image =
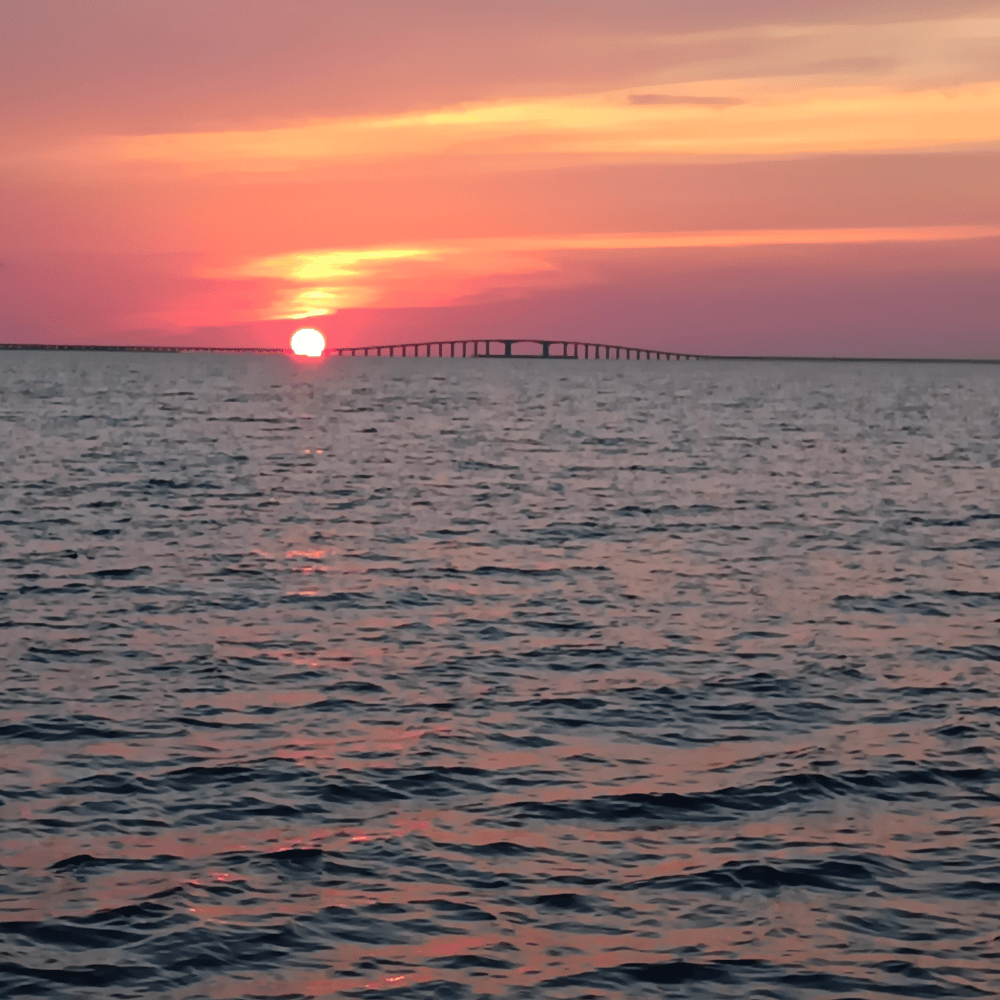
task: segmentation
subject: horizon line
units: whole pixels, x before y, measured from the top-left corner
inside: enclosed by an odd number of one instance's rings
[[[627,349],[664,354],[682,354],[693,360],[746,361],[802,361],[895,363],[1000,364],[1000,358],[913,357],[887,356],[779,355],[724,355],[696,354],[644,347]],[[98,351],[144,353],[200,353],[274,355],[294,356],[286,348],[198,346],[8,343],[0,343],[0,350],[79,351]],[[510,355],[469,355],[465,358],[442,356],[448,360],[504,359],[547,360],[586,360],[572,356]],[[323,358],[335,356],[334,352],[366,349],[362,344],[351,348],[334,348],[327,351]],[[503,343],[506,338],[478,338],[479,342]],[[431,358],[406,356],[405,360],[428,360]],[[389,359],[383,356],[381,360],[404,360],[402,356]],[[616,359],[589,358],[588,360],[612,360]],[[368,350],[377,349],[370,344]],[[366,355],[371,359],[377,355]],[[468,338],[472,343],[476,338]]]

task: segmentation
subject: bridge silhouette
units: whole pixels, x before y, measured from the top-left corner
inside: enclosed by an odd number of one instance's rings
[[[679,352],[557,339],[548,340],[536,339],[479,338],[406,343],[387,345],[327,348],[325,355],[379,357],[461,357],[575,359],[674,360],[696,360],[701,356]],[[541,349],[538,353],[514,352],[514,345],[536,345]],[[502,350],[494,351],[492,345],[498,345]]]
[[[739,361],[774,362],[913,364],[957,364],[1000,365],[1000,358],[926,357],[790,355],[708,355],[562,340],[481,338],[477,340],[450,340],[363,347],[327,348],[326,356],[537,358],[566,359],[601,358],[620,359]],[[252,355],[290,355],[288,348],[200,346],[14,343],[0,343],[0,351],[79,351],[102,352],[244,354]],[[540,345],[540,354],[514,353],[514,344]],[[498,353],[491,350],[493,344],[503,345],[504,350]],[[479,352],[478,345],[484,345],[484,350]]]
[[[386,345],[343,347],[327,347],[323,356],[379,357],[506,358],[652,360],[698,360],[709,356],[670,351],[558,339],[472,338],[466,339],[401,343]],[[0,344],[0,350],[86,351],[183,353],[252,354],[285,355],[291,352],[286,348],[246,347],[103,345],[41,344],[15,344]],[[515,352],[514,345],[531,345],[538,348],[537,352]]]

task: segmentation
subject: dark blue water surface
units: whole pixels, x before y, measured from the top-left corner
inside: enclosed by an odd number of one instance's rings
[[[963,998],[1000,996],[1000,423],[996,367],[811,363],[351,360],[299,367],[287,358],[4,352],[0,374],[0,663],[0,998],[520,998]]]

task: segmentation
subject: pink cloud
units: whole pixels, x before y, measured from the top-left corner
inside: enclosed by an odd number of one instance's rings
[[[834,6],[814,0],[712,0],[696,4],[667,4],[658,0],[510,0],[501,4],[448,0],[378,0],[377,5],[349,0],[137,0],[62,0],[44,9],[33,3],[5,4],[0,46],[0,116],[9,134],[54,131],[132,134],[242,127],[336,115],[384,113],[505,97],[563,93],[643,82],[646,73],[716,55],[742,53],[759,59],[759,71],[766,70],[768,52],[797,43],[759,40],[697,42],[697,47],[663,51],[662,36],[773,25],[877,24],[995,13],[992,0],[842,0]]]

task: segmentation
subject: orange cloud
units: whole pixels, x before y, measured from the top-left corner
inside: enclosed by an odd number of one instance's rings
[[[559,252],[864,244],[898,244],[956,241],[1000,236],[1000,226],[950,226],[890,227],[597,234],[461,240],[418,247],[379,247],[298,252],[250,261],[227,272],[212,272],[214,277],[279,279],[278,297],[259,319],[297,319],[332,313],[338,309],[372,305],[440,305],[478,293],[493,284],[515,276],[547,274],[549,284],[561,285],[581,280],[561,271],[553,259]],[[399,288],[405,289],[406,295],[398,301]]]
[[[854,152],[879,152],[984,147],[1000,142],[1000,83],[983,83],[945,90],[906,91],[870,85],[791,88],[784,77],[773,80],[717,81],[700,85],[697,96],[672,95],[671,103],[629,104],[629,92],[621,91],[567,98],[463,106],[426,113],[379,118],[319,121],[300,126],[251,132],[216,132],[93,138],[65,146],[8,157],[8,166],[50,172],[71,169],[88,174],[155,168],[187,175],[308,170],[337,162],[381,163],[427,157],[462,159],[517,157],[516,166],[560,162],[647,162]],[[722,114],[711,102],[729,104]]]

